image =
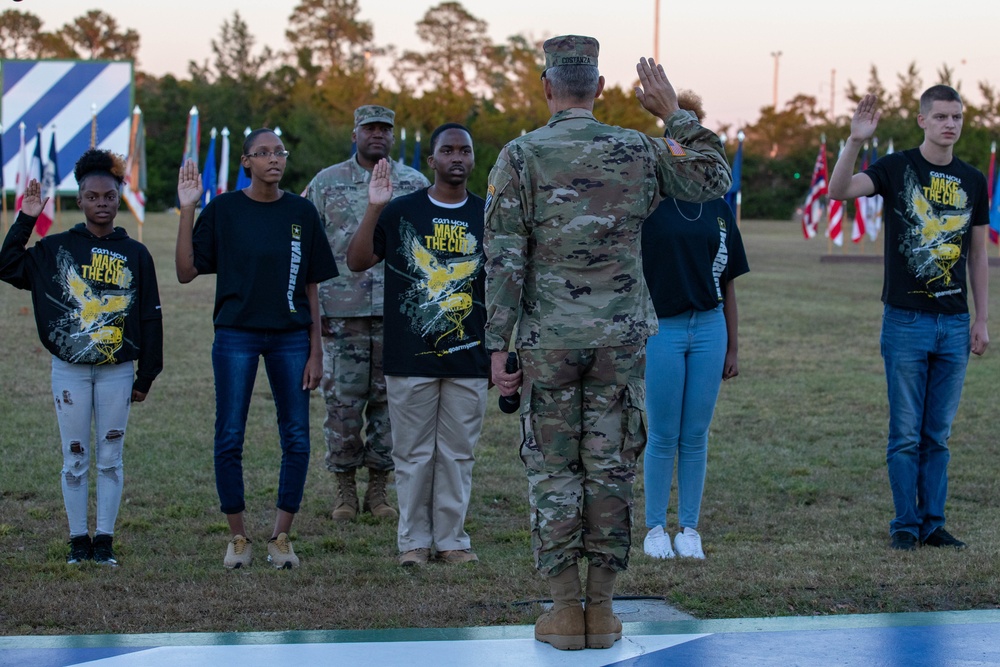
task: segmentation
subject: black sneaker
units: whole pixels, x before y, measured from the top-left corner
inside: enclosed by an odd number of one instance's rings
[[[896,532],[891,535],[891,543],[890,547],[895,550],[900,550],[909,551],[916,550],[918,545],[918,539],[911,533],[902,530]]]
[[[113,536],[100,534],[94,536],[93,543],[93,560],[99,564],[115,567],[119,564],[112,549]]]
[[[967,545],[953,536],[942,527],[938,527],[922,541],[925,546],[940,547],[953,547],[956,549],[964,549]]]
[[[87,560],[91,560],[93,556],[92,543],[89,534],[85,534],[70,538],[69,542],[70,550],[66,563],[70,564],[77,564]]]

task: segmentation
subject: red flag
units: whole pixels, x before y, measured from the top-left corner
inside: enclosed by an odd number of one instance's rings
[[[854,200],[855,216],[852,231],[852,242],[859,243],[862,239],[866,231],[866,215],[868,211],[868,197],[859,197]],[[861,168],[861,171],[867,170],[869,163],[868,148],[866,144],[864,151],[864,156]]]
[[[854,202],[855,213],[854,222],[852,230],[852,242],[859,243],[864,236],[866,229],[865,213],[866,205],[865,198],[856,198]]]
[[[830,203],[829,214],[829,225],[827,231],[827,237],[831,239],[836,246],[843,246],[843,234],[842,225],[844,209],[844,201],[832,199]]]
[[[802,221],[804,238],[809,239],[816,235],[819,222],[822,215],[822,197],[828,193],[828,177],[825,142],[820,146],[813,172],[811,184],[803,209]]]

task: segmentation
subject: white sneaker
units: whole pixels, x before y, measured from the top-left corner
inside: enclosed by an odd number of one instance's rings
[[[669,536],[663,532],[663,526],[657,526],[648,532],[644,540],[643,547],[646,554],[653,558],[660,559],[671,559],[675,557],[674,551],[671,547]]]
[[[679,557],[686,558],[705,559],[700,534],[695,530],[689,527],[685,527],[682,532],[677,533],[674,539],[674,546]]]

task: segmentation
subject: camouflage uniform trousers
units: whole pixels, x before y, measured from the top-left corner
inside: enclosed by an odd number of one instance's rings
[[[392,443],[385,380],[382,367],[383,333],[383,321],[381,317],[352,317],[348,318],[329,318],[328,323],[333,333],[323,338],[323,374],[322,387],[327,412],[324,424],[324,434],[327,446],[326,467],[330,472],[348,472],[362,466],[379,470],[393,470]]]
[[[533,548],[536,568],[544,577],[554,576],[583,557],[592,565],[619,571],[627,569],[630,551],[634,484],[637,460],[646,442],[644,395],[645,345],[570,350],[520,350],[523,373],[521,418],[524,438],[520,453],[528,475]]]

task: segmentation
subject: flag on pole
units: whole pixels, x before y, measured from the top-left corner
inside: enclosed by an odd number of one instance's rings
[[[421,169],[420,148],[421,136],[418,128],[415,135],[414,150],[414,154],[413,159],[411,165],[413,169],[419,170]]]
[[[230,152],[229,133],[228,127],[224,127],[221,133],[222,134],[220,163],[216,193],[217,195],[228,191],[229,155]]]
[[[820,146],[813,172],[810,189],[807,196],[803,210],[802,221],[804,238],[809,239],[816,235],[819,222],[822,215],[822,197],[828,193],[828,179],[825,140]]]
[[[250,186],[251,182],[250,176],[246,174],[242,165],[242,160],[240,160],[238,165],[237,178],[235,189],[240,190]],[[247,137],[252,131],[249,126],[244,129],[244,137]]]
[[[24,194],[29,176],[27,156],[25,142],[25,124],[23,121],[19,124],[20,134],[19,167],[16,177],[15,190],[15,210],[20,210]]]
[[[884,200],[881,195],[876,194],[865,198],[866,204],[865,219],[867,232],[872,241],[876,240],[881,229],[883,220],[883,214]],[[878,151],[878,139],[873,137],[869,165],[873,165],[879,158]]]
[[[90,139],[90,148],[93,149],[97,147],[98,139],[97,114],[97,105],[92,102],[91,109],[92,113]]]
[[[1000,244],[1000,225],[994,226],[993,214],[995,207],[997,196],[997,190],[995,178],[996,172],[996,141],[991,142],[991,152],[987,179],[988,189],[988,199],[991,209],[989,231],[989,238],[995,244]]]
[[[42,212],[37,221],[35,228],[40,236],[45,236],[51,227],[55,220],[56,185],[60,180],[58,176],[58,168],[56,148],[55,128],[53,128],[47,160],[42,161],[41,154],[42,135],[40,129],[38,135],[38,143],[36,151],[41,169],[41,195],[45,205]]]
[[[732,184],[730,189],[724,196],[725,201],[729,204],[730,208],[735,212],[737,208],[737,198],[741,188],[741,171],[743,144],[744,135],[742,131],[738,135],[738,147],[732,163]]]
[[[185,136],[185,140],[184,153],[182,159],[182,166],[189,159],[193,160],[197,166],[198,162],[200,137],[200,124],[199,113],[196,106],[193,106],[189,112],[189,116]]]
[[[202,207],[206,206],[216,195],[217,179],[217,171],[215,163],[215,147],[217,134],[217,130],[213,127],[210,134],[210,142],[202,172],[202,182],[203,192],[201,204]]]
[[[3,158],[2,140],[0,140],[0,194],[3,198],[3,207],[4,225],[6,222],[6,201],[5,196],[6,196],[3,171],[4,171],[2,167],[5,164]],[[2,137],[3,131],[2,125],[0,125],[0,137]]]
[[[843,228],[844,204],[842,200],[831,199],[829,206],[828,225],[826,233],[827,238],[831,239],[834,245],[839,247],[843,245]],[[838,161],[844,150],[845,142],[841,139],[838,154]]]
[[[991,203],[990,209],[989,222],[990,234],[991,238],[995,238],[1000,237],[1000,196],[995,196]],[[999,173],[994,184],[994,195],[1000,190],[1000,175]]]
[[[400,145],[399,164],[404,165],[406,164],[405,154],[406,144],[406,129],[402,127],[401,132],[401,140]]]
[[[141,225],[144,221],[146,200],[145,191],[147,184],[147,175],[144,121],[140,107],[136,105],[133,109],[129,142],[129,150],[127,158],[123,192],[123,198],[129,209]]]
[[[859,197],[854,200],[855,216],[852,231],[852,242],[859,243],[865,235],[868,210],[867,197]],[[869,164],[869,149],[867,144],[863,148],[861,171],[867,170]]]

